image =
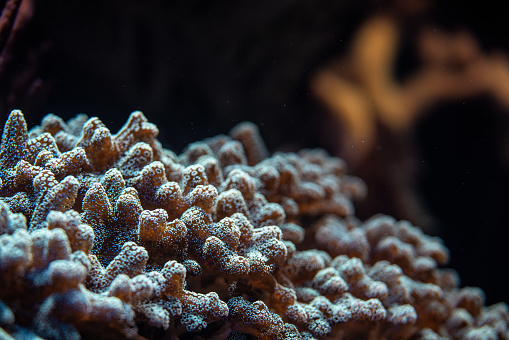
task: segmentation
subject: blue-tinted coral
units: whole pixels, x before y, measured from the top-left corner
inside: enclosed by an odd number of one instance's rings
[[[507,305],[484,306],[483,291],[473,288],[460,289],[455,272],[440,267],[447,262],[448,252],[439,239],[427,236],[408,222],[399,222],[387,216],[376,216],[362,223],[355,218],[352,200],[366,194],[362,180],[348,175],[343,161],[316,149],[270,155],[255,125],[243,122],[227,134],[190,144],[180,156],[162,147],[157,139],[158,129],[140,112],[133,112],[119,132],[113,135],[100,119],[79,115],[67,122],[51,114],[29,132],[21,111],[12,111],[4,127],[0,148],[0,338],[46,338],[51,339],[116,338],[279,339],[509,339]]]

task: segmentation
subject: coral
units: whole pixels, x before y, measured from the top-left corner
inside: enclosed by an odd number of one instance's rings
[[[299,153],[278,153],[270,156],[255,125],[243,122],[229,133],[189,145],[180,156],[163,148],[156,138],[158,131],[140,112],[134,112],[118,133],[113,135],[99,119],[81,115],[67,122],[54,115],[45,116],[41,124],[28,131],[21,111],[12,111],[4,129],[0,153],[0,335],[4,338],[40,337],[51,339],[109,338],[320,339],[336,338],[417,339],[443,338],[464,339],[508,339],[509,314],[505,303],[486,307],[481,289],[460,286],[454,271],[442,268],[448,261],[448,251],[439,239],[426,235],[411,223],[380,215],[363,222],[355,219],[353,200],[364,196],[366,189],[361,179],[347,175],[346,163],[319,150],[305,150]]]
[[[351,46],[346,56],[338,57],[332,62],[320,68],[311,80],[311,89],[318,99],[325,104],[332,116],[341,121],[346,127],[342,137],[347,140],[343,150],[352,162],[358,162],[369,156],[368,149],[376,147],[377,140],[383,132],[381,126],[388,128],[394,136],[405,138],[401,132],[410,130],[422,115],[429,114],[428,108],[437,103],[459,98],[464,99],[474,97],[480,94],[487,94],[505,109],[509,106],[507,89],[504,85],[509,79],[507,56],[496,53],[487,53],[480,47],[480,43],[472,33],[461,30],[450,32],[445,29],[438,29],[425,20],[416,24],[419,28],[413,38],[419,47],[415,52],[421,62],[418,68],[401,79],[396,74],[394,66],[398,55],[402,49],[403,33],[413,26],[394,13],[413,15],[426,13],[431,8],[426,5],[414,10],[397,3],[393,3],[365,19],[353,35],[350,42]]]

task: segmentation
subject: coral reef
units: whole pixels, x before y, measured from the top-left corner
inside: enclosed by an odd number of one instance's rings
[[[240,123],[228,136],[222,135],[189,145],[180,156],[162,147],[156,137],[159,130],[137,111],[115,135],[98,119],[80,115],[67,122],[54,115],[47,115],[40,125],[29,131],[21,111],[11,111],[3,132],[0,155],[0,336],[7,339],[18,338],[78,339],[82,338],[185,339],[509,339],[509,316],[506,304],[484,307],[483,292],[476,288],[460,288],[456,272],[441,267],[448,261],[448,251],[439,239],[428,236],[408,222],[380,215],[363,222],[355,218],[352,201],[367,193],[362,180],[348,175],[345,162],[316,149],[270,156],[254,124]]]

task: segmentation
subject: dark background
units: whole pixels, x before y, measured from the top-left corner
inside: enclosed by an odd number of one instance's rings
[[[333,1],[228,1],[216,2],[194,1],[36,1],[19,12],[27,17],[25,24],[16,29],[2,55],[3,63],[0,72],[0,118],[3,123],[11,109],[22,108],[29,126],[38,125],[44,115],[51,112],[67,119],[81,112],[98,117],[115,133],[133,110],[141,110],[160,130],[160,139],[165,146],[179,153],[190,142],[229,131],[237,122],[248,120],[257,123],[270,150],[294,150],[305,147],[322,147],[334,154],[338,149],[332,119],[309,92],[309,78],[325,63],[348,53],[352,35],[365,18],[386,6],[386,2],[345,0]],[[451,252],[450,266],[458,270],[464,285],[479,286],[485,290],[488,304],[509,300],[507,285],[507,217],[509,182],[508,112],[488,98],[477,97],[436,105],[417,124],[413,141],[413,151],[420,164],[415,180],[426,211],[434,218],[438,232]],[[466,29],[473,34],[486,52],[497,51],[509,53],[508,3],[494,0],[471,3],[452,0],[436,2],[426,16],[416,17],[416,22],[425,21],[445,30]],[[396,72],[402,77],[419,65],[413,57],[410,27],[403,44]],[[386,210],[383,201],[379,206],[369,207],[361,218]]]

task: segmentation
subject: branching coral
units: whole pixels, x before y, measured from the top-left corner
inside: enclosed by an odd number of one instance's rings
[[[40,125],[28,132],[22,112],[13,110],[5,126],[0,151],[0,333],[3,338],[38,337],[51,338],[189,338],[193,336],[217,339],[325,339],[329,338],[426,339],[445,337],[456,339],[491,338],[509,339],[507,305],[484,306],[482,290],[460,287],[453,271],[439,268],[447,262],[448,252],[439,239],[425,235],[410,223],[379,215],[362,223],[355,219],[352,200],[366,194],[362,180],[347,175],[344,162],[317,150],[269,156],[256,127],[248,122],[235,127],[229,136],[220,136],[191,144],[180,156],[163,148],[156,138],[158,131],[140,112],[134,112],[121,130],[113,135],[98,118],[87,119],[83,114],[66,123],[54,115],[48,115]]]

